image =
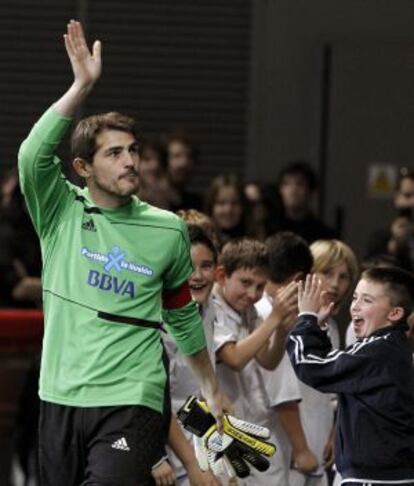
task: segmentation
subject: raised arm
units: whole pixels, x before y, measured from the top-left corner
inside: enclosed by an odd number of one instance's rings
[[[64,36],[65,47],[71,64],[74,77],[73,83],[63,96],[54,105],[55,110],[62,116],[67,117],[71,117],[84,100],[100,76],[102,67],[101,54],[101,45],[100,41],[95,41],[92,48],[92,53],[88,48],[81,23],[72,19],[67,26],[67,32]]]
[[[273,319],[275,322],[275,330],[266,344],[259,351],[256,356],[257,361],[265,368],[271,370],[276,368],[279,364],[284,356],[287,336],[295,324],[297,316],[297,282],[292,282],[279,290],[273,303],[273,308],[271,313],[267,319]]]
[[[101,70],[100,42],[95,42],[92,55],[87,47],[81,24],[72,20],[68,25],[64,39],[68,56],[73,70],[74,80],[71,86],[57,102],[42,115],[20,147],[18,160],[20,183],[22,191],[25,197],[27,206],[35,227],[40,236],[52,231],[62,215],[75,196],[68,183],[64,180],[59,159],[56,154],[57,148],[67,132],[71,123],[71,118],[99,77]]]
[[[292,312],[296,310],[296,283],[293,282],[285,288],[269,316],[250,334],[239,341],[229,342],[225,344],[217,351],[217,355],[220,360],[235,371],[240,371],[254,358],[258,361],[260,365],[267,369],[274,369],[279,363],[283,356],[285,348],[285,342],[288,332],[287,323],[292,321]]]
[[[300,313],[296,326],[290,334],[287,344],[287,350],[293,367],[298,378],[308,385],[322,392],[339,393],[359,393],[383,385],[384,377],[378,370],[387,360],[387,355],[380,343],[386,341],[386,337],[382,336],[372,339],[367,339],[356,343],[345,351],[333,349],[325,328],[324,323],[332,311],[335,304],[324,305],[323,293],[321,282],[314,276],[308,275],[304,284],[300,283],[298,295],[298,305]]]

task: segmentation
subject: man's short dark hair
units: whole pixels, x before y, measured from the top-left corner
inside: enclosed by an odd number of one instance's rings
[[[137,138],[136,129],[136,124],[134,119],[128,116],[115,112],[109,112],[90,116],[79,121],[76,126],[72,134],[71,141],[71,150],[73,158],[80,158],[91,164],[97,150],[96,139],[99,134],[105,130],[116,130],[129,133],[136,139]]]
[[[248,269],[257,270],[266,274],[268,273],[268,251],[266,245],[258,240],[246,237],[236,240],[232,240],[225,244],[219,256],[219,264],[224,267],[225,274],[229,277],[236,271],[240,269]]]
[[[397,267],[376,267],[365,270],[360,277],[371,282],[381,284],[385,286],[386,292],[390,299],[393,306],[404,308],[404,319],[407,319],[414,309],[414,276],[412,273]]]
[[[277,184],[279,188],[283,182],[283,179],[287,176],[300,176],[304,178],[310,191],[314,191],[317,187],[318,183],[316,173],[308,162],[299,160],[300,161],[294,161],[290,163],[281,170],[279,174]]]
[[[313,264],[313,258],[307,242],[300,236],[292,232],[280,232],[267,238],[266,243],[269,253],[269,268],[268,275],[270,280],[275,283],[281,284],[285,282],[294,275],[300,272],[305,275],[311,272]]]

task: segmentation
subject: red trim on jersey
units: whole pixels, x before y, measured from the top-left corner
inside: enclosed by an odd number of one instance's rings
[[[163,306],[166,309],[171,310],[183,307],[190,302],[192,298],[189,287],[188,282],[185,282],[179,287],[175,289],[164,290],[162,294]]]

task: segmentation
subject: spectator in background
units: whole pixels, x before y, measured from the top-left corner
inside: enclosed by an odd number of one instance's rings
[[[301,236],[309,243],[319,239],[330,239],[335,237],[335,233],[333,229],[329,228],[325,223],[314,215],[311,209],[312,197],[317,188],[317,178],[315,173],[311,167],[307,162],[298,161],[290,164],[281,171],[278,178],[278,191],[282,200],[282,213],[280,221],[276,222],[276,230],[291,231]]]
[[[235,175],[229,174],[227,175],[221,175],[214,178],[207,192],[205,202],[205,211],[211,218],[216,227],[221,243],[224,244],[230,240],[244,236],[248,233],[246,223],[246,201],[243,186]]]
[[[163,145],[155,139],[147,138],[140,144],[139,185],[138,195],[140,199],[150,204],[163,209],[169,209],[170,201],[170,189],[166,173],[167,161],[167,153]]]
[[[247,204],[249,225],[251,235],[259,240],[264,241],[272,232],[273,227],[270,221],[271,212],[269,207],[266,203],[262,187],[259,183],[254,182],[250,182],[244,185],[244,191]]]
[[[367,252],[367,258],[374,257],[378,255],[389,255],[395,258],[397,265],[409,271],[413,271],[414,267],[414,172],[404,169],[401,172],[401,176],[398,182],[394,198],[394,206],[397,213],[394,219],[387,228],[374,231],[369,238]]]
[[[1,186],[0,229],[0,275],[2,290],[0,294],[0,306],[5,307],[27,308],[40,306],[42,290],[40,277],[41,273],[41,256],[39,243],[19,188],[17,172],[14,168],[5,177]]]
[[[167,172],[170,189],[170,209],[175,212],[180,209],[195,209],[200,210],[202,205],[202,200],[200,196],[188,190],[188,185],[192,175],[194,165],[197,159],[198,152],[193,145],[188,135],[180,132],[175,132],[166,137],[167,161]]]

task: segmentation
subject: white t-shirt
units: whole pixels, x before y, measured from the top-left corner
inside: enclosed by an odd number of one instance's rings
[[[269,428],[271,435],[270,441],[276,444],[277,450],[275,455],[269,459],[271,467],[265,472],[259,473],[252,467],[250,476],[242,482],[247,486],[267,486],[271,484],[287,484],[287,473],[283,461],[278,460],[283,451],[276,435],[276,414],[270,407],[270,403],[261,367],[254,358],[240,371],[234,371],[217,359],[217,374],[223,390],[232,402],[235,409],[235,415],[243,419]],[[251,333],[262,323],[254,307],[242,315],[234,310],[215,292],[214,299],[216,318],[214,326],[214,344],[216,353],[227,343],[240,341]]]
[[[285,353],[284,357],[276,369],[271,371],[261,368],[261,372],[264,377],[266,385],[266,390],[269,397],[269,403],[270,407],[276,407],[281,404],[292,401],[301,401],[301,396],[299,386],[297,382],[296,376],[291,366],[287,353]],[[257,312],[262,321],[264,320],[271,314],[272,308],[270,297],[265,293],[260,301],[255,306]]]
[[[295,401],[299,402],[302,398],[299,383],[292,367],[287,353],[285,353],[281,361],[275,370],[270,371],[261,368],[261,372],[266,386],[266,390],[269,397],[269,406],[273,407],[275,418],[275,433],[282,453],[278,455],[278,459],[283,462],[285,469],[288,470],[290,466],[292,450],[288,437],[278,417],[277,408],[281,404]],[[266,319],[272,311],[272,306],[270,297],[265,293],[262,298],[255,306],[258,313],[262,320]]]

